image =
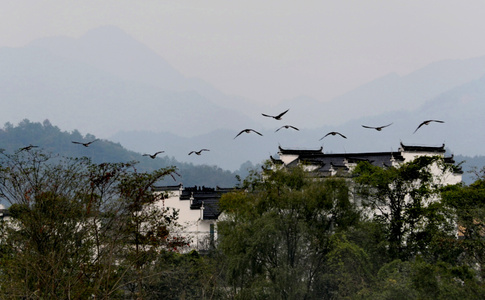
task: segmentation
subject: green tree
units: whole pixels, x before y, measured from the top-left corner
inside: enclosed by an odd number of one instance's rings
[[[175,169],[169,168],[155,171],[151,173],[143,173],[133,172],[121,178],[117,187],[122,206],[117,215],[117,227],[121,237],[117,245],[122,247],[121,255],[117,256],[118,263],[122,265],[127,276],[123,277],[123,285],[138,299],[146,298],[146,286],[158,275],[152,273],[154,269],[150,267],[163,251],[179,251],[188,245],[188,241],[180,234],[178,221],[178,211],[157,205],[158,201],[162,199],[163,195],[153,193],[151,187],[162,178],[168,175],[175,176]]]
[[[138,276],[148,260],[148,254],[154,256],[161,251],[180,244],[183,238],[175,239],[176,213],[153,209],[156,198],[150,190],[151,185],[158,180],[175,172],[174,168],[161,169],[148,174],[135,172],[134,163],[111,163],[93,164],[88,158],[63,158],[55,157],[33,149],[18,151],[14,154],[0,153],[0,199],[9,205],[10,218],[4,218],[1,224],[0,255],[1,299],[36,298],[63,299],[96,297],[101,298],[115,298],[129,295],[129,284],[135,282],[134,296],[144,296],[139,292],[145,278]]]
[[[349,191],[346,182],[342,179],[314,180],[301,167],[292,169],[268,170],[260,174],[254,173],[243,183],[243,189],[222,196],[220,204],[224,217],[218,224],[219,248],[227,258],[225,267],[228,284],[232,287],[233,297],[244,299],[264,298],[279,299],[307,299],[320,298],[333,292],[320,286],[326,279],[326,264],[332,261],[336,269],[338,255],[345,253],[342,243],[332,242],[332,236],[337,232],[343,231],[357,222],[360,216],[349,199]],[[351,255],[361,256],[360,250],[352,248]],[[331,252],[338,244],[342,251]]]
[[[485,281],[485,175],[482,175],[473,183],[468,186],[462,185],[451,186],[445,189],[442,194],[444,204],[451,209],[454,213],[459,238],[452,246],[458,254],[454,257],[460,256],[461,262],[469,266],[476,268],[480,271],[480,277]]]
[[[444,235],[445,238],[450,237],[453,227],[439,200],[439,192],[443,185],[441,176],[453,171],[453,166],[444,163],[443,159],[437,156],[421,156],[412,161],[396,166],[384,168],[373,165],[368,162],[360,162],[354,170],[355,181],[362,204],[369,209],[368,213],[373,220],[385,226],[387,234],[388,252],[389,258],[406,260],[416,254],[426,252],[429,244],[436,235]]]
[[[373,269],[371,265],[371,260],[367,253],[360,247],[356,244],[349,241],[345,233],[337,234],[331,237],[329,246],[330,252],[326,255],[324,267],[325,269],[323,276],[319,277],[319,282],[315,283],[315,288],[318,289],[318,295],[325,299],[346,299],[354,297],[359,294],[368,289],[374,281],[374,277],[372,273]]]
[[[443,262],[433,263],[429,263],[418,257],[417,259],[408,261],[395,260],[383,266],[378,273],[376,284],[361,297],[365,299],[473,299],[482,299],[485,291],[481,283],[477,279],[473,271],[469,268],[451,265]]]
[[[215,257],[199,255],[197,251],[193,250],[187,253],[179,253],[172,251],[162,251],[152,263],[146,267],[147,274],[157,275],[145,281],[144,288],[146,299],[223,299],[225,295],[224,290],[219,287],[219,280],[221,279],[218,275],[221,269],[221,261]]]

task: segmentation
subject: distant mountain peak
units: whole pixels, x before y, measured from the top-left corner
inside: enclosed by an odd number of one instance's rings
[[[180,72],[160,55],[119,27],[111,25],[105,25],[91,29],[78,38],[62,36],[43,38],[35,40],[28,44],[26,48],[31,47],[42,48],[57,56],[82,62],[127,81],[132,81],[148,85],[168,91],[182,92],[189,91],[194,91],[221,106],[231,109],[236,106],[242,111],[247,110],[250,105],[245,105],[245,100],[239,97],[226,95],[202,79],[198,78],[189,78]]]
[[[118,27],[110,25],[107,25],[95,28],[88,31],[78,39],[83,44],[98,48],[108,44],[117,47],[121,47],[125,51],[127,50],[145,52],[144,54],[146,55],[150,54],[154,55],[155,53],[145,45],[131,36],[126,32]]]
[[[131,36],[123,30],[115,26],[107,25],[91,29],[79,38],[57,37],[43,38],[32,42],[27,46],[32,46],[46,49],[52,53],[63,57],[83,62],[102,70],[106,71],[125,80],[143,82],[163,89],[179,91],[184,89],[187,85],[185,76],[180,73],[163,58],[144,44]]]
[[[106,25],[94,28],[89,30],[80,37],[78,38],[71,37],[65,36],[54,36],[41,38],[34,40],[27,44],[27,46],[34,46],[44,48],[51,50],[55,50],[56,47],[59,47],[59,42],[62,42],[64,44],[74,44],[77,46],[83,42],[80,41],[87,40],[97,43],[103,42],[105,44],[106,40],[127,43],[137,43],[142,44],[134,39],[126,32],[120,28],[112,25]]]
[[[131,38],[124,30],[116,26],[112,25],[105,25],[98,27],[89,30],[82,36],[91,36],[89,35],[104,36],[111,35],[111,36],[115,35],[124,36],[128,38]]]

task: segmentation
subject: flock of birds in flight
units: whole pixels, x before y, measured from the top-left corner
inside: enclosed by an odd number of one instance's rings
[[[88,147],[93,143],[99,140],[100,139],[96,139],[88,142],[84,142],[72,141],[73,144],[76,144],[81,145],[85,147]],[[21,148],[16,152],[28,151],[32,149],[33,148],[37,148],[40,146],[36,146],[31,144],[27,146]],[[203,151],[211,151],[208,149],[203,148],[197,151],[191,151],[187,154],[189,155],[193,154],[200,155],[201,155]],[[147,156],[151,158],[151,159],[155,159],[156,158],[158,154],[164,153],[164,151],[159,151],[152,154],[144,154],[141,156]]]
[[[442,123],[444,123],[444,121],[438,120],[426,120],[419,124],[419,125],[413,133],[413,134],[424,125],[428,125],[433,122]],[[383,131],[381,130],[391,125],[394,123],[391,123],[386,125],[374,127],[374,126],[361,125],[362,127],[370,129],[374,129],[378,131]],[[261,136],[263,135],[259,132],[253,129],[248,128],[241,131],[234,137],[234,139],[241,135],[243,133],[249,133],[253,132]],[[274,116],[266,114],[261,114],[266,117],[274,118],[276,120],[281,120],[283,115],[287,113],[289,110],[288,108],[287,110],[279,114]],[[339,132],[333,131],[332,131],[330,132],[329,132],[321,138],[319,139],[321,140],[330,135],[334,135],[332,136],[338,135],[342,137],[343,138],[348,138]],[[284,128],[287,129],[293,129],[299,131],[299,129],[298,128],[291,125],[284,125],[280,127],[274,132],[280,131],[279,130]]]
[[[72,141],[73,144],[76,144],[81,145],[85,147],[88,147],[93,143],[99,140],[100,139],[94,139],[94,140],[87,142]],[[32,149],[33,148],[37,148],[40,146],[36,146],[31,144],[29,145],[21,148],[16,152],[28,151]],[[200,155],[201,155],[203,151],[211,151],[208,149],[203,148],[197,151],[191,151],[187,154],[189,155],[193,154]],[[164,151],[159,151],[152,154],[144,154],[141,156],[147,156],[151,158],[151,159],[155,159],[156,158],[158,154],[164,153]]]
[[[276,120],[281,120],[283,116],[290,110],[288,108],[287,110],[277,115],[270,115],[262,113],[262,116],[272,118]],[[264,136],[259,132],[251,128],[247,128],[240,131],[234,138],[235,139],[244,133],[250,133],[252,132],[261,136]],[[433,122],[440,123],[444,123],[444,121],[438,120],[426,120],[421,123],[418,126],[413,133],[413,134],[417,132],[422,126],[427,125]],[[374,126],[360,125],[363,127],[369,129],[373,129],[378,131],[382,131],[383,129],[392,125],[392,123],[386,125],[380,126]],[[89,147],[93,143],[100,139],[96,139],[88,142],[84,142],[72,141],[73,144],[77,144],[81,145],[85,147]],[[346,139],[347,137],[339,132],[335,131],[329,132],[320,139],[321,140],[330,135],[334,136],[338,135],[339,136]],[[274,132],[277,132],[282,129],[292,129],[298,131],[300,130],[296,127],[291,125],[284,125],[280,127]],[[152,154],[147,153],[142,155],[152,158],[150,159],[155,159],[158,154],[164,153],[164,151],[159,151]],[[194,150],[189,152],[188,155],[195,154],[200,155],[205,151],[211,151],[204,148],[197,151]],[[31,150],[32,148],[36,148],[39,146],[30,145],[19,149],[18,152]]]
[[[100,139],[96,139],[88,142],[84,142],[72,141],[73,144],[77,144],[82,145],[85,147],[88,147],[93,143],[99,140]],[[19,149],[18,152],[24,151],[28,151],[32,149],[33,148],[37,148],[40,146],[36,146],[31,144],[27,146]]]

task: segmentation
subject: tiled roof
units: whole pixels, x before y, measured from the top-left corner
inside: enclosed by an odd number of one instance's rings
[[[179,200],[192,200],[190,204],[190,209],[199,209],[204,208],[203,213],[203,219],[208,220],[217,219],[220,213],[218,203],[219,205],[219,200],[222,194],[233,191],[235,188],[223,188],[219,187],[215,188],[201,187],[193,186],[195,187],[188,187],[183,189]]]
[[[404,145],[402,142],[400,143],[402,151],[411,152],[430,152],[445,153],[445,148],[444,150],[445,145],[443,144],[440,146],[426,146],[408,145]]]
[[[279,164],[277,165],[283,164],[283,161],[279,159],[273,158],[273,156],[270,156],[270,160],[271,160],[273,164]]]
[[[447,163],[455,163],[454,156],[455,155],[452,155],[448,157],[444,157],[444,161]]]
[[[280,154],[291,155],[318,155],[323,154],[323,147],[317,150],[313,149],[314,150],[304,149],[284,149],[279,146],[279,150]]]
[[[464,173],[460,164],[456,165],[455,166],[456,161],[454,159],[454,155],[452,155],[448,157],[444,157],[444,161],[445,163],[453,165],[455,167],[454,172],[459,174],[463,174]]]
[[[398,151],[386,152],[352,153],[348,153],[326,154],[321,151],[323,149],[315,150],[287,149],[279,148],[280,160],[284,161],[283,155],[294,155],[298,157],[285,166],[291,167],[303,164],[317,167],[313,171],[316,176],[328,176],[334,174],[340,174],[345,175],[351,166],[361,161],[367,161],[376,166],[383,167],[389,167],[394,165],[394,163],[400,163],[405,161],[404,154],[409,153],[425,152],[428,155],[442,155],[446,152],[444,144],[440,146],[414,146],[404,145],[401,141],[401,146]],[[451,164],[455,163],[453,156],[444,158],[445,162]],[[458,174],[463,172],[459,166],[455,166],[454,172]],[[274,159],[272,161],[278,161]]]
[[[380,166],[391,166],[393,161],[403,161],[404,159],[400,153],[392,152],[376,152],[374,153],[365,153],[325,154],[321,153],[320,155],[300,155],[297,161],[293,162],[295,164],[299,162],[319,166],[321,166],[320,171],[322,172],[326,172],[330,170],[333,165],[333,169],[338,168],[347,167],[348,164],[356,163],[360,161],[367,161],[375,165]]]
[[[179,191],[182,186],[182,184],[178,184],[180,185],[161,186],[152,186],[152,190],[155,191]]]

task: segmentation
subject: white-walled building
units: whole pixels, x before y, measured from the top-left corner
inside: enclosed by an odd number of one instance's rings
[[[446,163],[454,164],[453,156],[445,157],[444,145],[436,147],[426,146],[406,146],[401,143],[400,148],[394,152],[346,153],[338,153],[326,154],[322,152],[323,148],[311,150],[293,149],[284,149],[279,146],[279,159],[271,158],[275,167],[287,167],[302,165],[307,171],[312,172],[318,177],[340,176],[347,177],[359,161],[367,161],[379,167],[394,166],[414,160],[417,156],[442,156]],[[177,209],[179,213],[179,222],[184,228],[182,234],[192,239],[190,249],[209,250],[217,236],[217,221],[220,214],[218,203],[222,194],[232,191],[232,188],[185,187],[181,185],[174,186],[158,186],[153,188],[155,192],[167,195],[157,204],[163,207]],[[462,171],[456,167],[453,172],[438,175],[443,185],[460,183],[462,179]]]
[[[421,156],[437,156],[442,157],[444,162],[453,166],[444,170],[435,163],[431,166],[434,183],[441,186],[452,185],[462,182],[462,170],[455,163],[453,156],[445,157],[445,145],[435,147],[431,146],[408,146],[401,143],[398,151],[386,152],[354,153],[348,153],[326,154],[322,152],[323,148],[313,150],[285,149],[279,146],[279,159],[271,158],[274,167],[279,168],[283,167],[302,166],[316,178],[320,178],[337,177],[346,178],[351,182],[351,173],[359,161],[366,161],[378,167],[399,167],[399,165],[410,162]],[[388,207],[378,205],[377,209],[366,211],[370,215],[379,214],[383,212],[388,212]],[[350,196],[356,204],[360,204],[362,200],[354,188],[350,188]],[[436,195],[427,200],[434,201],[440,196]]]
[[[276,166],[280,166],[289,167],[299,165],[303,166],[306,170],[315,173],[318,177],[340,176],[344,177],[350,173],[359,161],[367,161],[379,167],[388,167],[392,166],[396,167],[403,163],[409,162],[420,156],[438,156],[442,157],[446,163],[454,164],[453,156],[445,157],[445,145],[437,146],[408,146],[401,143],[398,151],[384,152],[352,153],[338,153],[324,154],[323,148],[311,150],[291,149],[285,149],[279,146],[278,159],[271,157],[272,162]],[[462,173],[461,169],[457,167],[453,172],[449,172],[445,174],[437,174],[438,170],[437,167],[435,174],[439,175],[442,185],[458,183],[462,181]]]
[[[216,238],[216,222],[220,213],[218,205],[220,197],[224,194],[234,189],[231,188],[222,188],[218,187],[214,188],[203,187],[184,187],[180,184],[175,186],[154,186],[154,192],[166,195],[156,204],[162,207],[179,210],[179,217],[178,222],[182,227],[182,234],[191,240],[190,249],[195,249],[201,251],[207,250],[211,248]]]

